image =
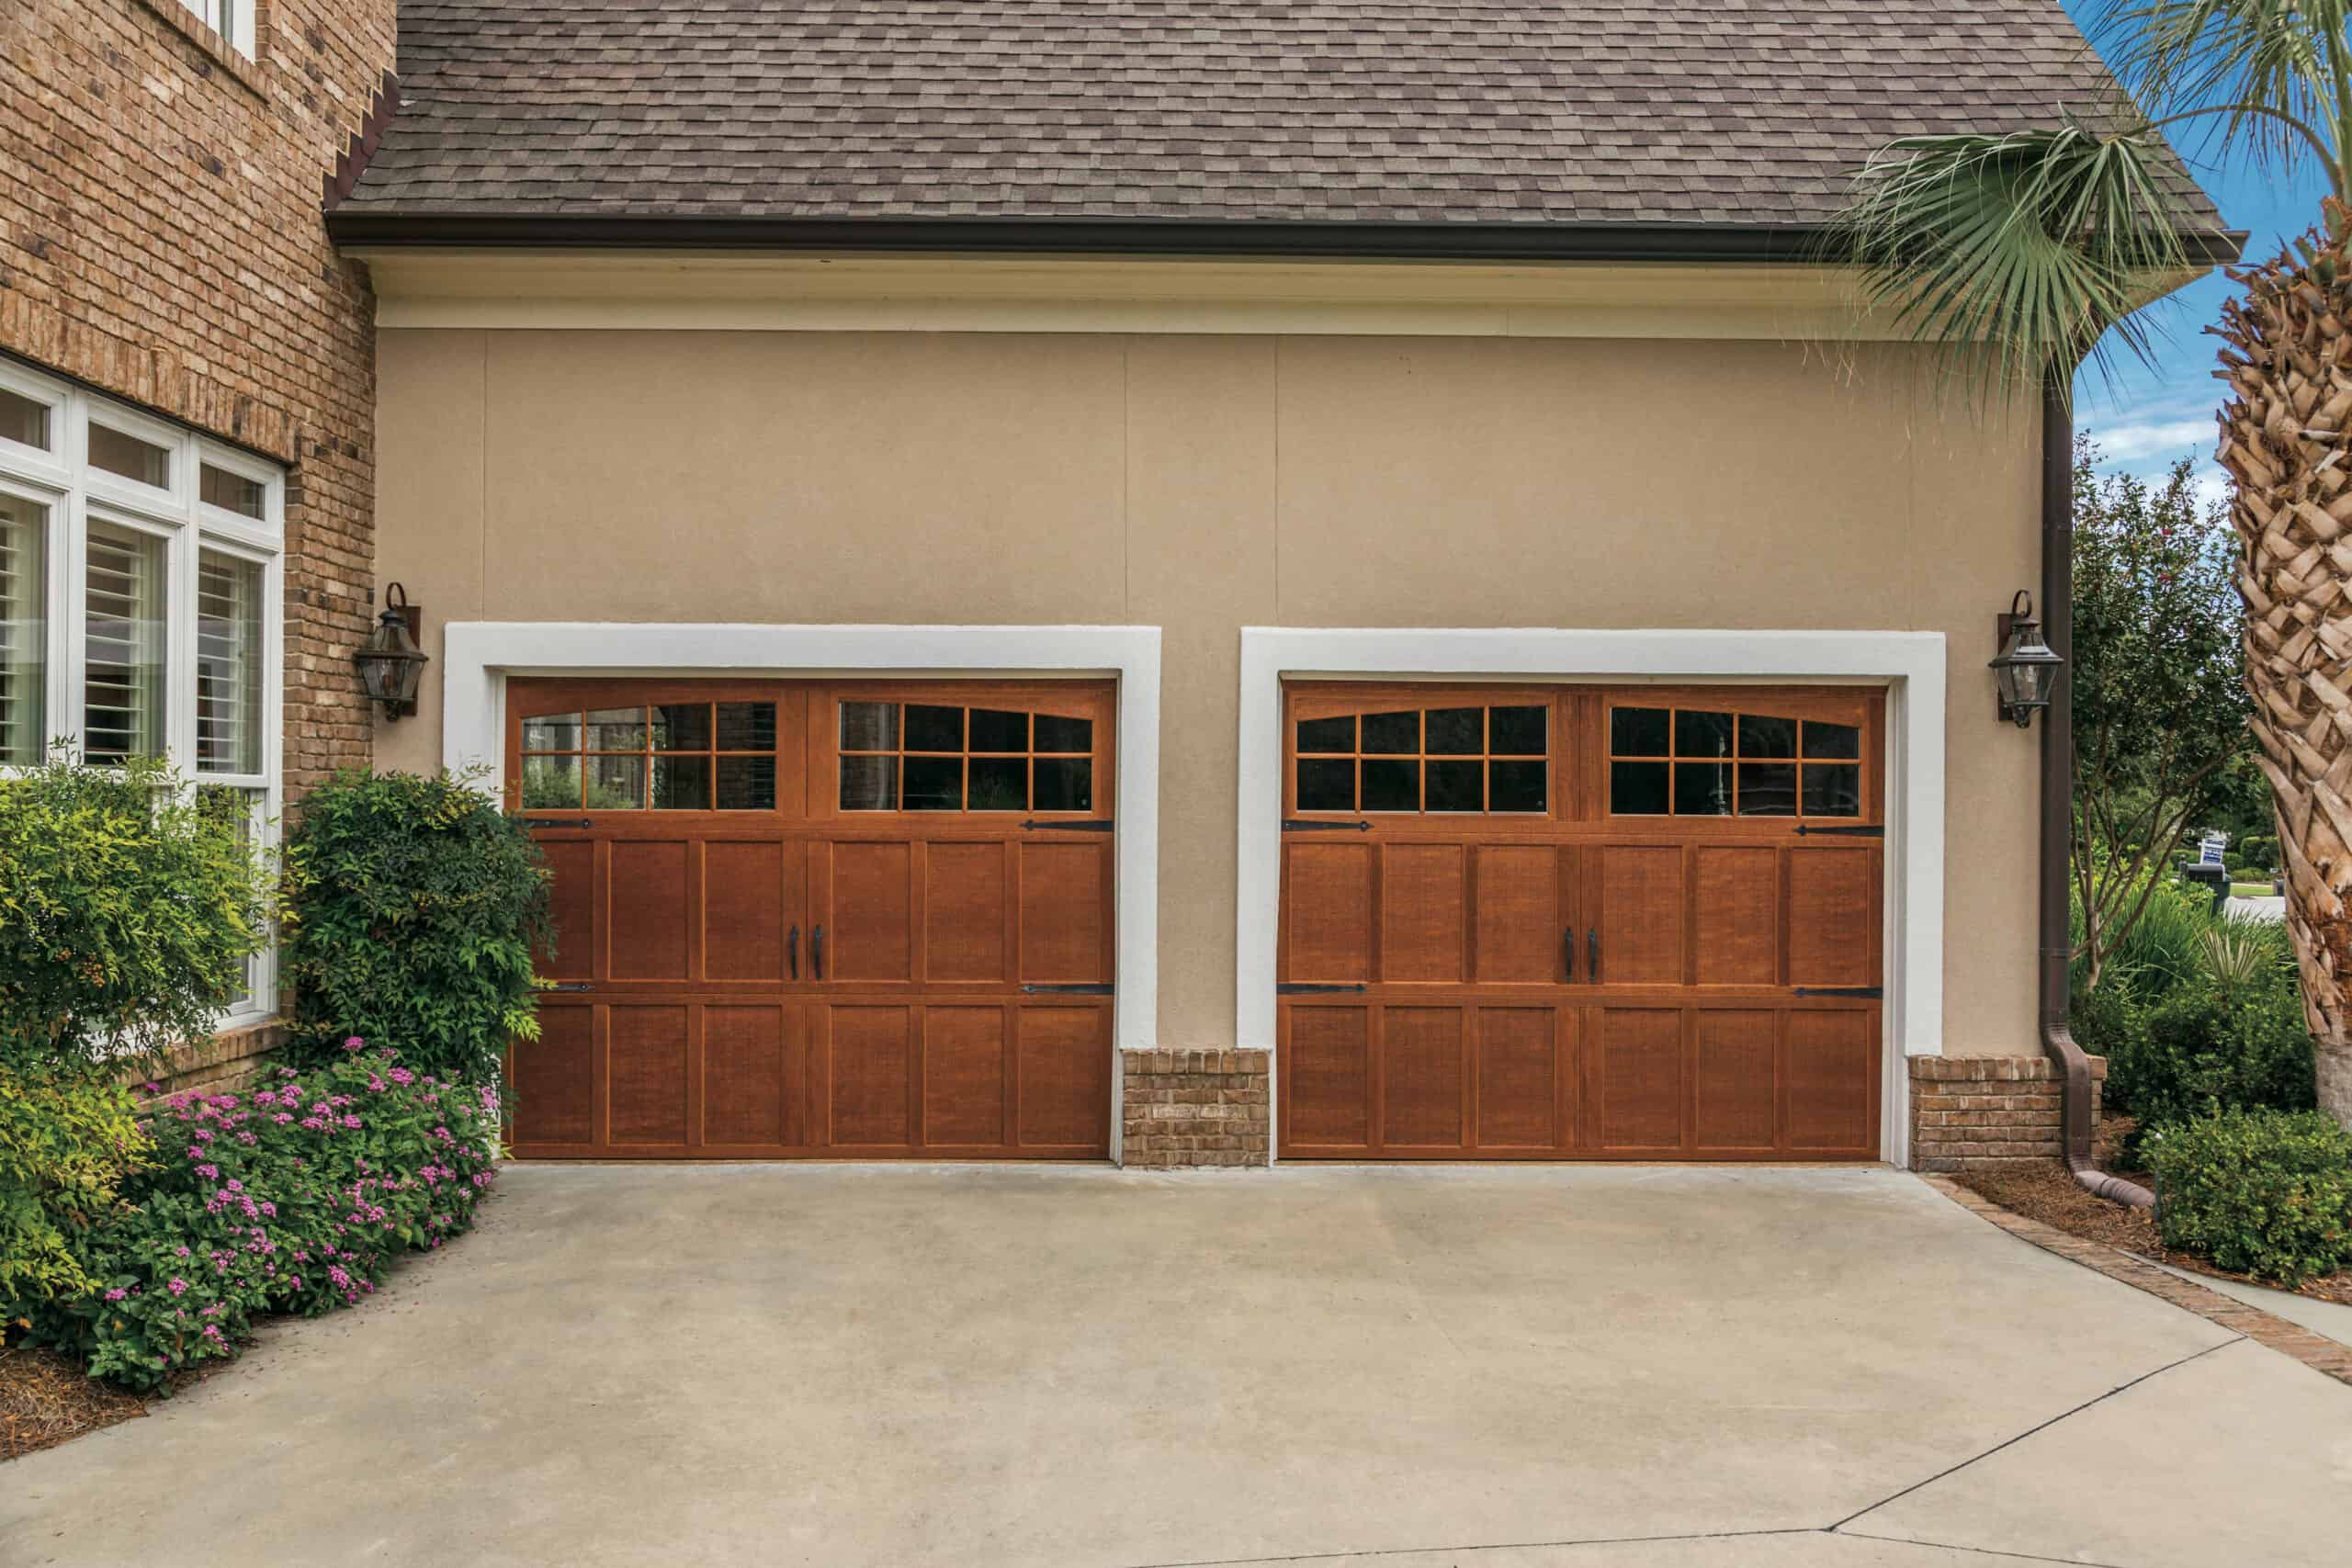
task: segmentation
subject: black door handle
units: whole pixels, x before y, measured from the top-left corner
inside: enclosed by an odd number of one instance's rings
[[[787,954],[790,978],[796,981],[798,977],[798,953],[799,931],[797,923],[790,927],[787,936]]]
[[[1573,926],[1567,926],[1563,931],[1563,953],[1564,967],[1566,983],[1575,983],[1575,934]]]
[[[820,923],[814,928],[811,944],[814,978],[820,981],[824,978],[824,927]]]
[[[1594,927],[1588,930],[1588,983],[1598,984],[1600,979],[1600,937],[1598,928]]]

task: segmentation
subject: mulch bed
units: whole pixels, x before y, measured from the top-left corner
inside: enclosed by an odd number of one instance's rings
[[[0,1349],[0,1462],[60,1444],[95,1430],[146,1415],[146,1402],[138,1396],[85,1376],[72,1360],[52,1351],[20,1347]]]
[[[2006,1209],[2079,1238],[2098,1242],[2190,1272],[2277,1289],[2276,1283],[2223,1269],[2203,1258],[2166,1247],[2162,1242],[2151,1211],[2131,1208],[2097,1197],[2080,1186],[2062,1164],[2048,1161],[2010,1171],[1956,1173],[1951,1179]],[[2153,1179],[2145,1173],[2117,1169],[2122,1139],[2133,1126],[2129,1118],[2112,1117],[2104,1121],[2095,1154],[2103,1169],[2153,1190]],[[2340,1272],[2306,1282],[2298,1293],[2323,1301],[2352,1306],[2352,1272]]]

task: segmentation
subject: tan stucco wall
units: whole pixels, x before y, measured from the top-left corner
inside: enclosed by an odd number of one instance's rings
[[[1163,626],[1159,1035],[1170,1046],[1232,1043],[1238,629],[1247,624],[1928,629],[1951,638],[1945,1049],[1954,1055],[2031,1054],[2036,736],[1996,722],[1987,675],[1993,615],[2037,576],[2038,446],[2031,435],[1988,433],[1926,391],[1915,350],[1870,346],[1835,366],[1821,349],[1757,341],[390,329],[379,333],[379,581],[399,579],[427,610],[429,652],[447,619],[1150,624]],[[433,768],[441,754],[436,660],[418,718],[379,728],[379,766]]]

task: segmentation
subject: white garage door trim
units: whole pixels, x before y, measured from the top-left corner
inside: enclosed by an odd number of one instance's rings
[[[1157,867],[1161,636],[1158,626],[967,626],[453,622],[445,630],[443,761],[448,768],[486,767],[492,789],[503,784],[505,680],[509,675],[653,674],[817,676],[878,673],[970,676],[1113,676],[1118,683],[1114,1049],[1148,1049],[1157,1040]],[[1111,1130],[1117,1158],[1119,1073],[1114,1072]]]
[[[1945,733],[1945,639],[1939,633],[1865,631],[1594,630],[1564,628],[1335,628],[1245,627],[1241,633],[1236,1037],[1238,1043],[1272,1050],[1275,1043],[1282,799],[1282,682],[1286,677],[1358,679],[1440,677],[1702,681],[1854,681],[1883,682],[1889,687],[1885,931],[1886,1066],[1881,1146],[1895,1165],[1908,1164],[1908,1055],[1941,1055]]]

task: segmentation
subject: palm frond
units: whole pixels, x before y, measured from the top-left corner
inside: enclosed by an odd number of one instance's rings
[[[2215,128],[2206,148],[2215,157],[2243,153],[2267,171],[2290,175],[2308,158],[2321,162],[2337,196],[2352,194],[2352,0],[2102,0],[2092,19],[2090,34],[2108,54],[2119,77],[2150,113],[2172,119],[2204,118]]]
[[[1862,267],[1866,299],[1906,335],[1940,340],[1949,350],[1945,363],[1976,392],[2001,400],[2032,394],[2089,354],[2106,372],[2112,346],[2145,363],[2158,345],[2151,323],[2132,313],[2146,299],[2151,278],[2192,266],[2181,225],[2182,210],[2172,154],[2153,128],[2136,117],[2111,131],[2078,125],[2001,134],[1905,137],[1880,150],[1865,167],[1826,242]]]

